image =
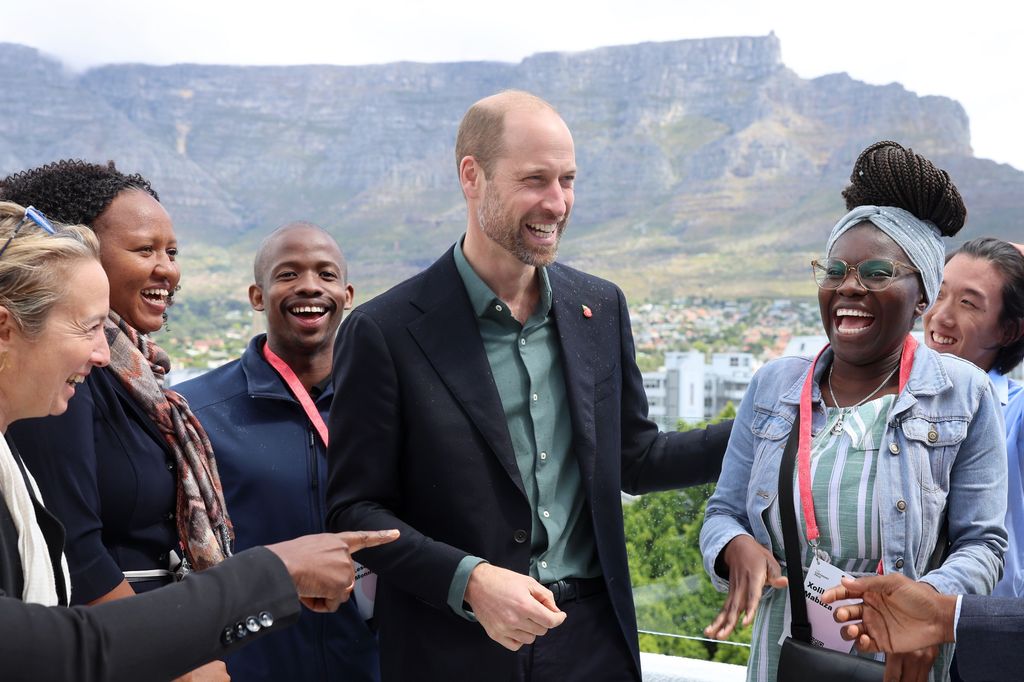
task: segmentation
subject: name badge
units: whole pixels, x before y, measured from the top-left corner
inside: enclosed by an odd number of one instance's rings
[[[820,597],[824,592],[840,583],[842,577],[853,577],[817,556],[815,556],[808,570],[804,585],[808,618],[812,631],[812,644],[844,653],[850,653],[854,643],[841,638],[842,625],[834,621],[834,610],[844,605],[860,603],[860,599],[840,600],[827,605],[821,602]]]

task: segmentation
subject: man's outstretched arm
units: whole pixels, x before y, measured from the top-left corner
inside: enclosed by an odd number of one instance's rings
[[[956,641],[958,672],[966,682],[977,680],[1000,682],[1020,679],[1020,671],[1024,663],[1024,650],[1020,646],[1020,633],[1024,631],[1024,600],[971,595],[957,596],[937,593],[928,585],[912,581],[901,575],[893,574],[859,579],[844,579],[842,584],[823,594],[825,603],[848,598],[862,598],[864,603],[836,608],[835,617],[838,622],[863,621],[845,626],[844,636],[857,642],[858,648],[865,651],[901,652],[932,644]]]
[[[848,599],[863,599],[862,603],[842,606],[836,609],[834,618],[840,623],[861,620],[844,627],[844,638],[855,640],[859,649],[870,652],[904,653],[954,640],[954,624],[957,596],[937,593],[931,585],[913,581],[899,573],[855,579],[843,579],[842,584],[827,591],[821,598],[826,603]]]

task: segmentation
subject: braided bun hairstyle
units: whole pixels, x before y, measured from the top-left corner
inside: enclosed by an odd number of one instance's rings
[[[907,210],[919,219],[933,223],[944,237],[953,236],[964,226],[967,214],[961,195],[945,170],[938,168],[929,160],[893,141],[880,141],[869,146],[859,155],[850,178],[851,183],[842,193],[848,210],[864,205],[893,206]]]

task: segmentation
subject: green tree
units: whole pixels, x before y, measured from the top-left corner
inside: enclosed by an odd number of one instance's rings
[[[698,540],[706,503],[714,489],[713,484],[680,490],[647,494],[624,505],[623,511],[628,553],[639,629],[668,634],[702,637],[703,630],[720,610],[725,597],[713,588],[703,568]],[[640,634],[640,646],[643,651],[740,664],[746,664],[748,648],[689,639]],[[735,407],[730,402],[712,422],[735,417]],[[734,633],[732,641],[750,643],[749,629]],[[692,425],[680,422],[680,430],[704,427],[706,422]]]

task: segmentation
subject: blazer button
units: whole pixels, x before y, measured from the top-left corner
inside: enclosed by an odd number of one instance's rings
[[[244,639],[248,634],[248,630],[246,627],[245,623],[240,621],[235,626],[235,634],[238,639]]]
[[[513,537],[515,542],[519,544],[525,543],[528,538],[528,535],[526,531],[521,529],[519,529],[514,532]]]
[[[904,561],[902,558],[898,558],[895,562],[894,566],[898,569],[902,569],[904,565]]]
[[[260,625],[264,628],[268,628],[272,626],[274,622],[273,616],[269,611],[264,611],[259,613],[258,617]]]
[[[234,629],[232,626],[228,626],[223,630],[221,639],[224,645],[229,645],[233,643],[234,639]]]
[[[254,633],[258,632],[261,628],[260,624],[256,618],[250,615],[245,621],[245,625],[249,632]]]

